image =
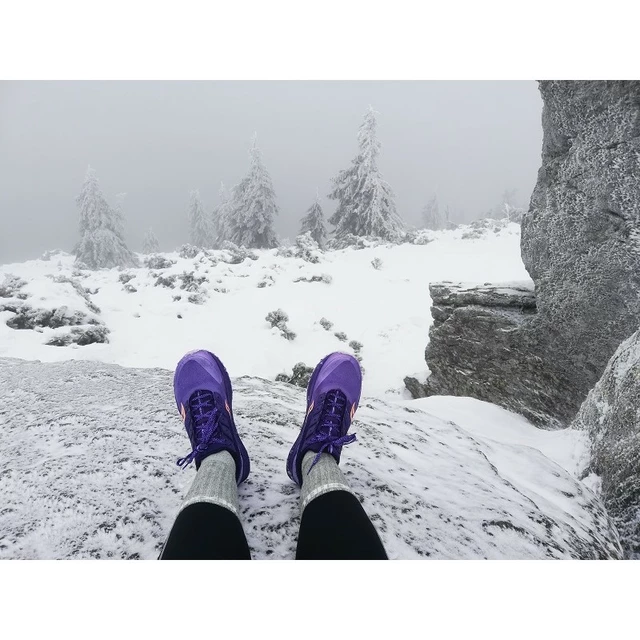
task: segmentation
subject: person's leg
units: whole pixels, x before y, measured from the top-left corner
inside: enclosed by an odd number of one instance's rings
[[[174,390],[176,402],[192,447],[191,453],[176,462],[182,469],[194,462],[197,473],[160,555],[160,559],[250,559],[249,549],[239,518],[237,486],[246,479],[250,471],[249,457],[235,426],[232,409],[232,388],[229,376],[221,361],[212,353],[200,350],[188,353],[179,361],[174,377]]]
[[[287,458],[287,472],[290,478],[301,487],[301,522],[296,559],[387,559],[386,554],[376,531],[356,497],[352,493],[338,466],[342,447],[355,441],[356,437],[348,432],[360,399],[362,379],[360,366],[356,359],[345,353],[333,353],[322,360],[315,369],[307,388],[307,412],[300,432]]]
[[[160,557],[161,560],[216,559],[250,559],[250,552],[239,516],[238,497],[234,459],[228,451],[222,451],[209,456],[202,461],[195,479],[187,495],[168,537]]]
[[[301,491],[301,522],[295,559],[305,560],[318,559],[387,559],[387,555],[377,532],[356,496],[351,492],[344,477],[332,455],[323,453],[309,472],[316,454],[310,451],[305,454],[302,464],[303,480]]]

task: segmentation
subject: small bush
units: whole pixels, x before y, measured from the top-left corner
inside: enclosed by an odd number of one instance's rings
[[[123,285],[126,284],[135,277],[133,274],[125,273],[121,273],[119,276],[119,282],[123,284]]]
[[[339,238],[333,238],[327,242],[327,249],[332,250],[339,250],[348,248],[352,248],[358,250],[391,243],[387,241],[373,236],[357,236],[352,234],[348,234]]]
[[[288,322],[289,318],[287,314],[281,309],[277,309],[279,310],[272,311],[268,313],[265,319],[273,327],[279,327],[284,323]]]
[[[195,276],[193,271],[189,272],[184,271],[180,276],[178,276],[181,281],[180,289],[195,293],[199,292],[201,284],[207,280],[205,276],[197,277]]]
[[[73,329],[68,333],[54,337],[45,344],[52,346],[67,346],[71,344],[76,344],[80,346],[84,346],[97,343],[108,343],[108,338],[109,330],[103,325],[82,329],[79,328]]]
[[[163,269],[170,268],[176,262],[169,260],[163,256],[158,254],[154,254],[149,256],[144,259],[144,265],[150,269]]]
[[[74,326],[86,324],[97,323],[97,320],[89,318],[86,314],[80,311],[72,311],[66,306],[61,306],[55,309],[34,309],[27,305],[23,305],[19,307],[15,307],[15,315],[6,321],[6,325],[10,328],[17,330],[32,330],[38,328],[59,328],[65,326]],[[8,310],[5,305],[5,310]]]
[[[12,274],[6,274],[4,280],[0,285],[0,298],[6,298],[17,297],[18,290],[27,284],[27,282]]]
[[[353,349],[356,354],[359,354],[361,350],[363,347],[362,343],[359,342],[355,340],[353,340],[349,342],[349,346]]]
[[[283,337],[288,340],[293,340],[296,338],[296,334],[287,327],[286,323],[289,319],[288,315],[281,309],[269,312],[265,318],[266,320],[271,326],[279,329]]]
[[[332,284],[332,276],[325,274],[320,275],[315,275],[310,278],[301,277],[294,280],[294,282],[322,282],[326,284]]]
[[[201,292],[202,293],[196,293],[189,295],[187,299],[190,303],[194,304],[201,305],[205,303],[206,299],[205,295]]]
[[[323,317],[323,318],[320,319],[319,323],[325,330],[330,331],[334,324],[327,319]]]
[[[339,340],[345,342],[346,342],[348,338],[346,333],[342,332],[335,332],[334,335]]]
[[[302,362],[300,362],[293,366],[293,371],[291,376],[283,373],[276,375],[275,381],[284,382],[306,389],[314,370],[313,368],[308,366]]]
[[[171,289],[175,288],[175,284],[177,277],[176,275],[166,276],[168,277],[159,276],[156,281],[154,286],[162,286],[166,288],[171,288]]]
[[[181,258],[186,259],[192,259],[196,257],[202,250],[202,249],[193,245],[189,244],[183,244],[179,249],[179,254]]]
[[[292,258],[296,256],[296,252],[293,247],[287,246],[280,246],[276,251],[276,257]]]
[[[258,283],[257,287],[259,288],[263,288],[272,286],[276,283],[275,282],[274,278],[270,275],[266,275],[262,281]]]
[[[433,237],[436,232],[432,230],[426,229],[419,229],[415,230],[411,230],[407,232],[404,238],[404,242],[416,245],[425,245],[433,241]]]
[[[254,252],[249,250],[244,247],[240,247],[230,241],[225,241],[222,245],[221,250],[227,254],[227,259],[221,258],[222,261],[228,264],[240,264],[246,259],[257,260],[258,256]]]
[[[297,334],[286,327],[285,327],[281,329],[282,336],[286,339],[291,341],[295,339],[297,336]]]
[[[383,264],[382,260],[378,257],[375,257],[371,262],[372,265],[374,269],[379,270],[382,268]]]
[[[311,263],[316,264],[320,262],[320,258],[318,254],[320,253],[320,248],[317,242],[311,236],[310,232],[300,235],[296,239],[296,249],[295,256]]]

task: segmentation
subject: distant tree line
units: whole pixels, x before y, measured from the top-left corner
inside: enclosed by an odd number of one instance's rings
[[[358,132],[358,152],[347,168],[340,171],[332,180],[328,198],[336,201],[338,207],[328,221],[334,228],[329,232],[318,194],[301,221],[300,233],[309,235],[322,248],[330,240],[348,245],[355,238],[365,236],[394,242],[402,239],[405,226],[396,208],[394,194],[378,168],[381,145],[377,136],[376,112],[369,106]],[[206,211],[198,189],[190,191],[188,210],[189,243],[199,248],[222,248],[226,241],[248,248],[272,248],[278,246],[278,238],[274,229],[274,221],[279,212],[274,188],[254,135],[249,152],[249,168],[242,180],[229,191],[221,184],[217,205],[210,211]],[[93,269],[136,265],[136,255],[128,249],[124,237],[124,221],[121,197],[116,207],[110,207],[100,189],[95,171],[89,166],[77,203],[80,210],[79,232],[81,237],[75,248],[76,260]],[[422,210],[422,227],[435,230],[454,227],[448,205],[442,212],[434,195]],[[161,247],[153,230],[149,228],[143,240],[143,253],[157,253]],[[512,200],[513,192],[505,192],[504,212],[508,216],[520,213],[506,199]]]
[[[393,192],[380,173],[377,163],[381,147],[377,137],[376,112],[369,106],[358,134],[358,152],[348,168],[340,171],[332,181],[332,190],[327,196],[337,202],[337,207],[329,222],[335,229],[329,234],[318,194],[301,221],[301,234],[307,233],[321,246],[325,246],[330,235],[337,240],[355,236],[368,236],[393,241],[402,237],[404,225],[396,209]],[[255,135],[249,153],[249,169],[244,178],[229,192],[221,185],[218,205],[210,212],[205,210],[198,189],[190,192],[188,214],[190,243],[200,248],[220,248],[227,241],[249,248],[272,248],[279,245],[273,222],[279,211],[271,178],[263,162]],[[81,193],[77,200],[80,211],[80,240],[75,248],[77,261],[92,269],[119,266],[130,266],[136,263],[136,257],[126,246],[121,203],[111,208],[100,189],[95,171],[89,166]],[[156,236],[150,228],[144,236],[143,249],[145,253],[158,252],[159,244]]]

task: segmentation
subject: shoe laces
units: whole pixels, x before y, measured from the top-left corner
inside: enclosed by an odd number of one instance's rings
[[[209,391],[203,390],[199,390],[194,392],[189,401],[189,408],[194,430],[194,440],[198,443],[188,455],[177,460],[177,465],[184,469],[192,462],[198,454],[202,453],[214,443],[222,443],[222,439],[214,437],[220,415],[220,411],[215,405],[213,394]]]
[[[321,443],[320,448],[315,456],[307,474],[308,475],[319,459],[322,453],[326,453],[333,454],[335,449],[350,444],[356,440],[356,434],[351,434],[339,435],[347,403],[346,396],[338,390],[328,392],[324,402],[318,430],[316,434],[310,441],[312,443]]]

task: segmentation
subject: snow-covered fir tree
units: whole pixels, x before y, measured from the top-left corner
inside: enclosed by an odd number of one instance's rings
[[[148,255],[149,254],[158,253],[160,250],[159,242],[156,235],[150,227],[145,234],[143,241],[143,253]]]
[[[225,186],[222,181],[218,192],[219,202],[212,212],[211,221],[212,247],[220,249],[224,242],[229,239],[230,233],[230,216],[232,212],[232,207],[231,196],[228,190]]]
[[[89,166],[86,173],[82,190],[76,200],[80,213],[79,220],[80,242],[75,246],[76,261],[84,264],[91,269],[137,266],[137,260],[135,256],[128,248],[124,239],[124,217],[122,211],[122,195],[115,209],[109,206],[100,188],[95,171]]]
[[[436,196],[434,195],[427,203],[424,207],[422,213],[422,220],[424,228],[431,230],[440,230],[446,228],[444,217],[440,212],[438,201]]]
[[[240,183],[234,187],[231,209],[228,216],[228,239],[240,246],[244,246],[248,248],[272,248],[278,245],[277,237],[273,228],[274,217],[279,213],[275,194],[270,176],[262,162],[261,153],[257,145],[257,138],[254,134],[252,146],[249,151],[250,161],[249,171]]]
[[[211,248],[211,230],[210,221],[204,209],[200,196],[199,190],[194,190],[190,192],[189,214],[189,241],[191,245],[201,248]]]
[[[318,243],[319,247],[323,248],[326,242],[327,232],[325,224],[324,216],[319,199],[319,195],[317,192],[315,201],[308,210],[306,216],[302,219],[300,236],[308,232],[313,239]]]
[[[395,240],[401,237],[403,230],[403,223],[397,212],[394,200],[394,195],[389,185],[382,177],[377,165],[381,145],[376,136],[376,112],[370,106],[366,113],[358,134],[359,152],[352,162],[350,167],[341,171],[333,180],[333,189],[329,197],[338,201],[338,207],[329,222],[336,227],[334,232],[337,239],[350,234],[358,236],[373,236],[388,240]]]
[[[452,222],[452,218],[450,209],[449,205],[445,205],[444,218],[444,229],[451,229],[456,227],[456,225]]]

